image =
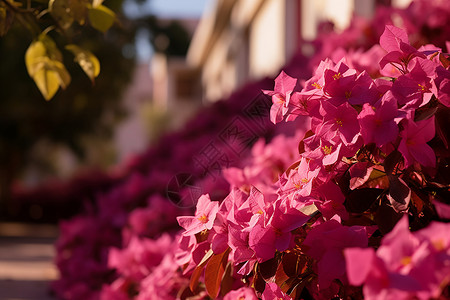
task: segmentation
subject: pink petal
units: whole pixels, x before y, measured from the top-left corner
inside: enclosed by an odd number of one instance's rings
[[[357,286],[362,285],[366,280],[374,262],[375,254],[374,249],[370,248],[348,248],[344,250],[344,254],[346,261],[347,276],[349,280],[350,284]]]

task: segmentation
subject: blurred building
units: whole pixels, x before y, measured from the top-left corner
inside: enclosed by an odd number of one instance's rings
[[[197,70],[202,87],[202,97],[208,101],[215,101],[224,97],[249,80],[256,79],[266,76],[276,76],[280,69],[299,48],[302,40],[311,40],[316,38],[318,23],[328,20],[333,22],[337,30],[343,30],[348,26],[353,14],[371,18],[378,0],[226,0],[215,0],[209,10],[204,14],[196,31],[188,53],[187,59],[189,66]],[[411,0],[391,0],[392,5],[399,6],[407,6]]]

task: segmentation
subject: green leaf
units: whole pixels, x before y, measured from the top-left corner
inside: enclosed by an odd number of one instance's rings
[[[90,79],[93,83],[95,78],[99,75],[100,71],[100,64],[96,56],[91,53],[90,51],[83,49],[76,45],[71,44],[66,46],[65,48],[73,53],[75,57],[75,61],[78,63],[85,73]]]
[[[205,271],[205,282],[206,290],[210,297],[214,299],[217,297],[221,284],[222,279],[227,265],[228,259],[228,255],[231,249],[229,248],[220,254],[213,255],[206,266]]]
[[[104,5],[99,5],[95,7],[92,7],[94,6],[89,7],[88,12],[89,20],[93,28],[94,28],[102,32],[106,32],[113,24],[115,20],[115,13]]]

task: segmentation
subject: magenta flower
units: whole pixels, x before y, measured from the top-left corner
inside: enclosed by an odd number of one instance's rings
[[[363,289],[365,299],[429,299],[438,297],[449,280],[450,268],[450,240],[448,235],[449,225],[442,223],[431,223],[427,228],[411,233],[408,228],[408,219],[405,215],[396,225],[392,231],[383,238],[382,244],[375,253],[374,249],[349,248],[343,251],[346,258],[347,272],[350,284],[355,285],[364,284]]]
[[[433,85],[431,80],[436,77],[435,72],[437,64],[429,60],[416,58],[412,61],[415,63],[411,70],[408,74],[399,76],[394,82],[392,86],[392,92],[397,99],[399,105],[403,107],[403,109],[416,109],[428,103],[430,100],[433,94],[437,94],[437,88]]]
[[[373,106],[366,104],[364,105],[362,110],[358,116],[362,136],[365,144],[374,143],[379,147],[394,141],[398,137],[399,129],[397,125],[401,117],[406,115],[398,110],[397,102],[392,93],[389,91]]]
[[[397,68],[403,73],[407,73],[408,71],[407,67],[412,58],[416,57],[427,58],[424,54],[418,51],[410,45],[407,34],[405,30],[391,25],[386,25],[383,33],[380,38],[380,44],[382,48],[388,52],[388,54],[384,56],[380,62],[380,66],[382,69],[388,64],[392,64]]]
[[[403,123],[405,129],[400,133],[401,139],[398,149],[403,155],[405,162],[405,167],[412,165],[415,161],[425,166],[434,167],[436,163],[436,157],[434,151],[427,143],[429,141],[435,136],[435,122],[434,117],[417,122],[409,120]]]
[[[358,226],[347,227],[342,225],[334,219],[332,219],[313,228],[308,234],[303,243],[307,248],[306,253],[317,260],[319,286],[321,290],[329,287],[332,281],[335,279],[345,280],[345,259],[343,255],[342,250],[347,247],[362,247],[367,246],[368,240],[365,228]]]
[[[211,201],[209,195],[205,194],[200,197],[197,204],[195,215],[194,217],[190,216],[181,216],[176,218],[180,226],[184,228],[186,232],[183,232],[183,235],[187,236],[196,234],[204,230],[210,230],[213,226],[216,215],[219,209],[219,203],[216,201]]]
[[[309,196],[311,194],[312,186],[314,180],[318,175],[320,170],[317,168],[313,170],[309,170],[309,163],[306,158],[302,158],[297,170],[291,170],[287,178],[285,174],[281,177],[279,182],[281,187],[277,193],[281,196],[287,196],[294,199],[301,197]]]
[[[275,251],[283,252],[289,248],[290,246],[292,236],[291,231],[303,225],[311,218],[297,209],[292,207],[286,207],[282,205],[282,201],[277,201],[274,205],[273,214],[266,225],[260,222],[251,229],[249,237],[249,246],[255,253],[258,261],[261,262],[268,260],[274,257]]]
[[[358,120],[358,113],[354,108],[347,103],[345,103],[337,107],[327,101],[323,101],[321,113],[323,116],[323,122],[315,129],[315,133],[322,138],[326,140],[332,140],[336,134],[340,136],[341,139],[346,145],[355,143],[355,139],[360,131]]]
[[[290,297],[284,293],[276,283],[267,283],[264,291],[262,295],[262,300],[275,300],[273,299],[282,300],[291,300],[291,297]]]
[[[297,84],[297,79],[293,78],[288,75],[282,70],[275,80],[275,86],[273,91],[263,90],[263,93],[268,95],[272,97],[273,104],[270,111],[270,117],[271,121],[275,124],[281,122],[286,114],[288,113],[289,107],[289,99]]]

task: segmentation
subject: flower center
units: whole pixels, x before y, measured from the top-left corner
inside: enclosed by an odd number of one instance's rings
[[[411,256],[406,256],[401,259],[401,264],[404,266],[406,266],[410,264],[412,260]]]
[[[316,82],[312,83],[312,86],[316,88],[317,89],[322,89],[322,86]]]
[[[434,248],[438,251],[442,251],[445,250],[445,245],[443,240],[441,239],[433,241],[432,240],[432,244]]]
[[[329,155],[332,151],[332,146],[323,146],[322,149],[324,153],[324,154]]]
[[[351,96],[351,91],[346,91],[345,94],[346,99],[349,99]]]
[[[208,222],[208,217],[204,214],[201,215],[201,216],[197,218],[200,222],[204,224]]]
[[[423,92],[422,93],[429,91],[428,90],[426,87],[426,86],[419,84],[418,83],[419,88],[419,92]]]
[[[341,73],[340,72],[338,73],[334,75],[333,74],[333,79],[336,80],[342,77]]]

